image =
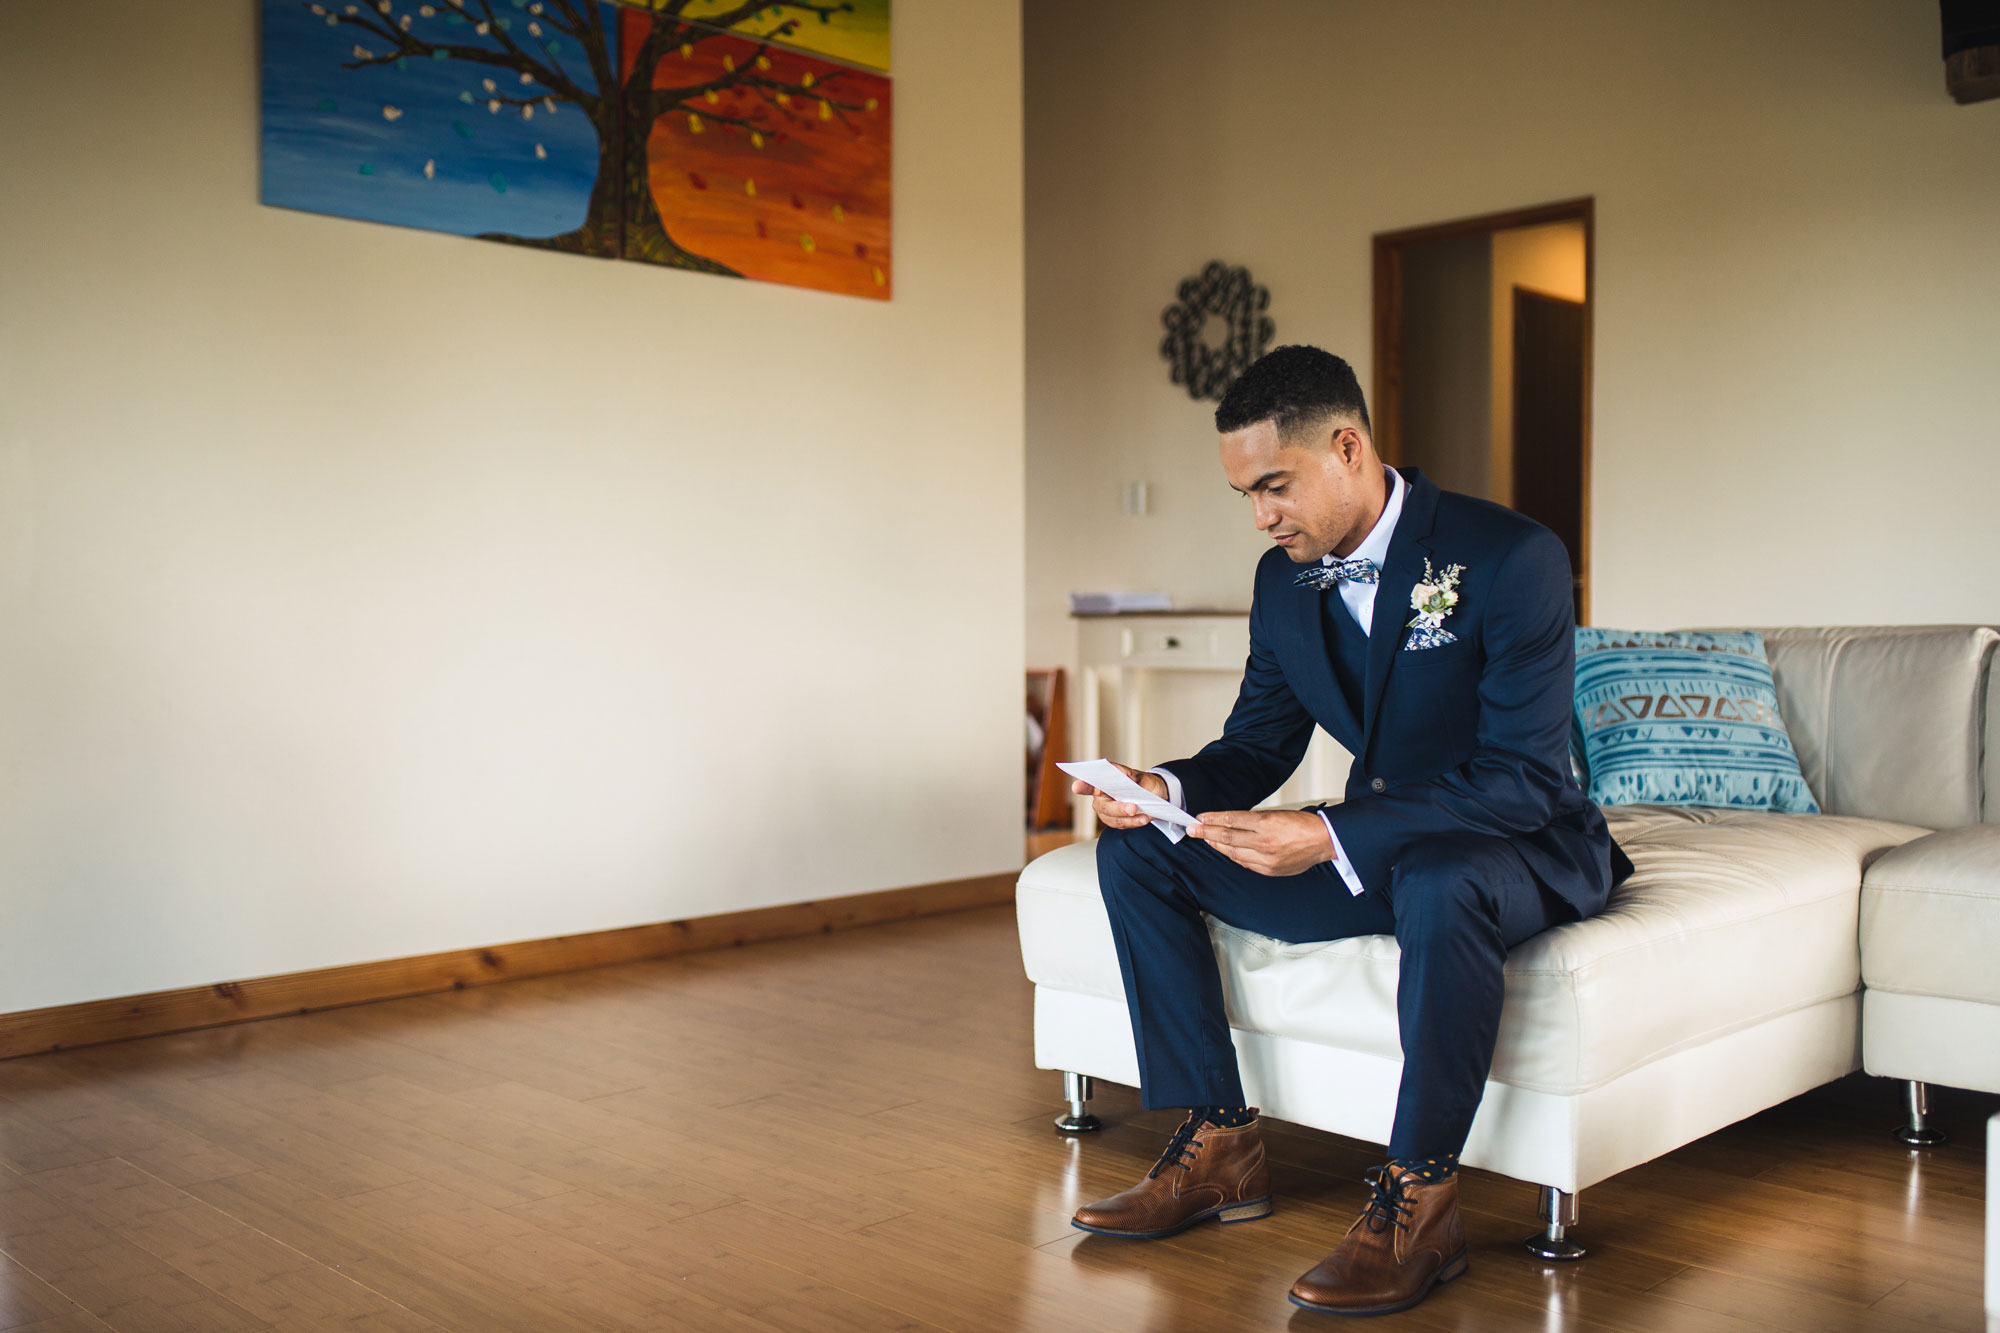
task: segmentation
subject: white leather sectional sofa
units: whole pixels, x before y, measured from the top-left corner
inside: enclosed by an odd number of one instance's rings
[[[1610,829],[1636,865],[1601,916],[1554,929],[1513,951],[1495,1065],[1463,1160],[1542,1186],[1544,1230],[1529,1246],[1550,1259],[1582,1255],[1572,1236],[1579,1190],[1857,1068],[1909,1083],[1911,1143],[1935,1141],[1924,1119],[1927,1082],[2000,1092],[2000,687],[2000,632],[1981,626],[1764,629],[1786,725],[1822,815],[1656,806],[1609,807]],[[1294,945],[1211,923],[1248,1096],[1269,1115],[1369,1141],[1387,1140],[1400,1072],[1395,996],[1399,949],[1391,936]],[[1070,1109],[1058,1126],[1086,1129],[1091,1078],[1136,1085],[1137,1069],[1116,958],[1096,883],[1094,842],[1067,846],[1033,861],[1020,876],[1016,904],[1026,972],[1035,985],[1036,1064],[1063,1072]]]

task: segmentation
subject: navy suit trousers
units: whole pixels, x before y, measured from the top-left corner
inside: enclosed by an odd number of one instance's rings
[[[1226,1015],[1219,974],[1204,915],[1291,944],[1394,933],[1401,950],[1397,1011],[1404,1064],[1389,1155],[1399,1159],[1437,1157],[1462,1150],[1490,1070],[1503,995],[1503,968],[1509,948],[1553,925],[1576,919],[1576,909],[1539,885],[1509,838],[1474,834],[1434,836],[1411,846],[1395,863],[1389,883],[1352,896],[1330,863],[1291,877],[1270,877],[1239,866],[1192,837],[1174,845],[1152,827],[1105,831],[1098,846],[1099,884],[1112,929],[1133,1027],[1145,1108],[1246,1105]]]

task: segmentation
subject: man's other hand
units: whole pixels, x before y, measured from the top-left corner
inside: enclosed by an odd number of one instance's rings
[[[1128,829],[1143,827],[1150,823],[1150,817],[1140,812],[1138,805],[1109,798],[1089,784],[1079,779],[1073,779],[1072,786],[1073,793],[1093,796],[1092,809],[1099,823],[1109,828]],[[1114,765],[1129,778],[1164,800],[1168,799],[1168,790],[1164,781],[1158,774],[1142,773],[1114,761]]]
[[[1223,812],[1202,814],[1188,832],[1234,862],[1259,873],[1271,876],[1292,876],[1334,859],[1334,850],[1323,820],[1313,811],[1264,810]]]

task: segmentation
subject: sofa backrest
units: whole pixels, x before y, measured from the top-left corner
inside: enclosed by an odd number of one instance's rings
[[[1938,828],[2000,820],[2000,652],[2000,632],[1984,625],[1761,628],[1783,717],[1809,787],[1825,813],[1864,816]]]

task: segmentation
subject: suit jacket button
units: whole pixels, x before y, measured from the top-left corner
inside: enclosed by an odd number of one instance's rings
[[[1371,781],[1370,786],[1372,791],[1379,793],[1385,791],[1387,785],[1384,779],[1377,777]]]

